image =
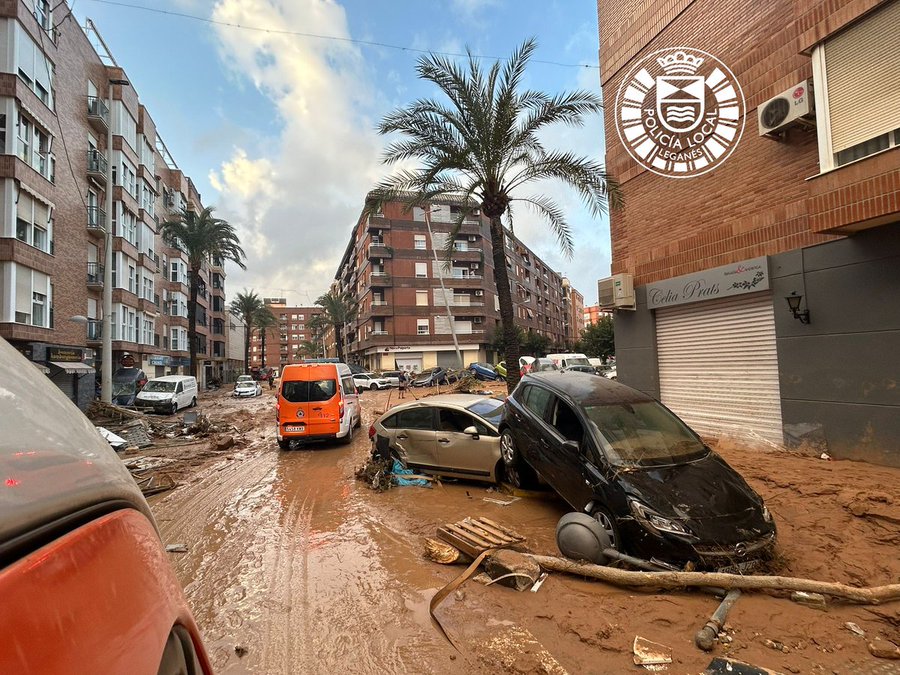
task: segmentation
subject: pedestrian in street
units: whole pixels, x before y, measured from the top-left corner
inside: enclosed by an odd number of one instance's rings
[[[400,371],[398,379],[399,383],[399,399],[404,399],[407,385],[407,375],[405,371]]]
[[[275,384],[275,374],[273,370],[269,375],[269,387],[270,389],[274,389],[276,385]]]

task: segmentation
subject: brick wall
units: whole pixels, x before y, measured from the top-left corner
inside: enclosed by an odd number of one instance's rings
[[[819,177],[816,130],[792,129],[782,143],[758,136],[756,106],[813,74],[808,53],[814,44],[879,4],[874,0],[773,0],[763,3],[747,3],[736,0],[630,0],[623,2],[599,0],[601,77],[605,101],[615,101],[619,87],[634,58],[665,47],[688,46],[713,53],[731,68],[745,92],[747,114],[744,134],[733,154],[722,166],[703,176],[679,180],[664,178],[643,169],[628,156],[616,132],[613,114],[606,114],[607,167],[622,183],[627,206],[611,215],[612,273],[631,272],[637,285],[761,255],[769,255],[834,239],[839,227],[843,233],[900,215],[900,148]]]

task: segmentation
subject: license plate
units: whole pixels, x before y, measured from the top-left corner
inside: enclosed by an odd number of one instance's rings
[[[285,432],[296,433],[300,433],[305,432],[305,425],[285,425]]]

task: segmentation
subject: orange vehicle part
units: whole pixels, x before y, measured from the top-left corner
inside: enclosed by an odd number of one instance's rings
[[[300,438],[333,437],[340,432],[342,419],[346,411],[341,391],[340,376],[335,364],[294,364],[283,367],[276,408],[280,435],[285,439]],[[296,383],[306,383],[317,388],[311,396],[303,396],[301,401],[291,401],[292,395],[285,397],[285,393],[289,393]],[[314,385],[319,382],[330,382],[332,388],[324,391],[322,386]],[[334,393],[326,400],[319,400],[330,391]]]
[[[187,630],[204,674],[213,672],[179,583],[172,571],[152,524],[140,511],[125,508],[93,520],[0,570],[0,630],[4,647],[0,652],[0,673],[36,674],[63,673],[156,675],[173,625],[180,625]]]

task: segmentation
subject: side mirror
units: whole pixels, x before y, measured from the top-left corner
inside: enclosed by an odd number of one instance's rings
[[[579,454],[581,450],[580,445],[577,441],[567,440],[562,445],[563,449],[568,452],[575,454]]]
[[[466,427],[463,431],[463,433],[472,436],[476,441],[479,437],[479,433],[477,429],[474,425],[470,425],[472,426]]]

